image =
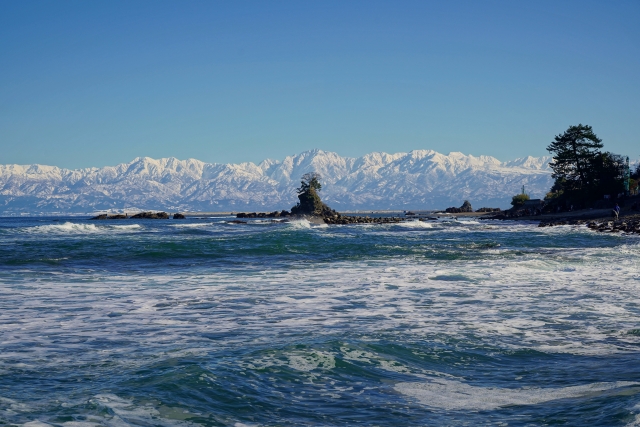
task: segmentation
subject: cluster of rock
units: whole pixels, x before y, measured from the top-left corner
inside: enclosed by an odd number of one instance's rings
[[[407,220],[405,218],[393,217],[378,217],[370,218],[372,217],[351,216],[343,215],[336,213],[335,215],[329,216],[324,216],[323,219],[326,224],[339,224],[344,225],[349,224],[366,223],[379,224],[396,223]]]
[[[89,219],[94,220],[101,220],[122,219],[127,219],[130,217],[126,214],[119,214],[111,215],[105,214],[101,214],[91,218]]]
[[[169,214],[165,212],[141,212],[131,217],[133,219],[169,219]]]
[[[397,223],[405,220],[405,218],[389,217],[382,218],[376,217],[351,216],[343,215],[331,208],[321,201],[315,186],[307,184],[303,181],[304,189],[300,189],[298,194],[299,202],[296,206],[292,207],[291,212],[285,210],[268,213],[237,213],[235,217],[239,219],[250,218],[272,218],[285,217],[304,218],[316,223],[335,224],[340,224],[344,225],[349,224],[367,223],[372,224]],[[241,224],[246,222],[238,220],[231,221],[231,223]]]
[[[275,211],[269,213],[263,212],[255,213],[257,212],[247,213],[237,213],[236,216],[238,218],[268,218],[287,217],[292,215],[288,210],[283,210],[279,212]]]
[[[463,205],[458,208],[454,207],[450,207],[445,210],[445,212],[450,213],[460,213],[473,212],[473,209],[469,201],[465,200],[463,204]]]
[[[619,221],[612,221],[600,222],[592,221],[587,224],[587,227],[596,231],[603,232],[623,232],[640,234],[640,220],[621,220]]]
[[[622,231],[629,233],[633,233],[640,234],[640,220],[635,220],[623,221],[608,221],[599,223],[592,221],[586,225],[591,229],[602,232],[618,233]]]
[[[475,212],[481,213],[490,212],[501,212],[501,208],[496,208],[484,207],[476,210]]]
[[[297,217],[311,219],[316,219],[327,224],[340,224],[344,225],[348,224],[367,223],[383,224],[390,223],[396,223],[407,220],[405,218],[393,217],[383,217],[385,218],[362,216],[353,216],[343,215],[334,210],[331,209],[327,210],[323,210],[320,215],[304,213],[302,214],[293,214],[288,211],[284,210],[280,212],[276,211],[269,213],[262,212],[242,213],[237,213],[235,217],[239,219],[262,218],[270,218]],[[229,223],[244,224],[247,222],[245,221],[233,220]]]
[[[548,221],[541,221],[538,225],[538,227],[549,227],[565,225],[583,225],[589,223],[589,221],[585,220],[574,220],[560,219],[556,219],[558,220]]]
[[[110,215],[106,214],[101,214],[89,219],[94,220],[103,220],[126,219],[169,219],[169,214],[165,212],[152,212],[141,212],[137,214],[130,216],[127,214],[118,214]],[[178,213],[173,214],[173,219],[186,219],[185,215]]]
[[[538,216],[542,214],[542,211],[539,209],[528,209],[530,208],[522,209],[518,209],[513,208],[503,211],[497,209],[494,215],[483,218],[488,219],[507,220],[525,217]]]
[[[549,227],[563,225],[585,225],[590,229],[600,232],[612,232],[614,233],[623,232],[640,234],[640,219],[631,219],[614,221],[598,220],[600,221],[588,220],[563,220],[540,222],[539,227]]]

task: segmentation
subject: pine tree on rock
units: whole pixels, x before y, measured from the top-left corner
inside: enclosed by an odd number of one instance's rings
[[[337,213],[334,211],[321,201],[318,191],[320,191],[322,187],[320,181],[321,178],[319,174],[315,172],[311,172],[303,175],[301,179],[301,186],[297,189],[299,202],[296,206],[292,207],[291,214],[302,215],[327,216]]]

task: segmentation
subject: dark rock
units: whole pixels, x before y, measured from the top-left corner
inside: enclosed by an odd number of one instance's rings
[[[129,218],[127,214],[116,214],[114,215],[103,214],[90,218],[92,220],[104,220],[123,219],[127,219]]]
[[[169,215],[165,212],[142,212],[130,217],[133,219],[169,219]]]
[[[465,200],[460,208],[460,211],[463,212],[473,212],[472,206],[468,200]]]
[[[282,217],[291,216],[290,212],[286,210],[279,211],[275,211],[267,213],[263,212],[258,213],[254,212],[248,213],[240,212],[236,214],[236,218],[275,218]]]
[[[450,207],[446,209],[445,208],[445,212],[450,213],[460,213],[473,212],[472,206],[468,200],[465,200],[462,206],[458,208],[454,207]]]
[[[174,213],[173,218],[174,219],[186,219],[185,215],[184,215],[180,213]]]
[[[332,216],[337,212],[322,202],[315,188],[311,187],[307,191],[303,192],[298,195],[299,203],[291,209],[291,213],[297,215],[308,215],[324,217]]]

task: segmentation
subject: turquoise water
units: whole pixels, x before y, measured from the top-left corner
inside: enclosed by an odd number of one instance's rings
[[[570,226],[549,228],[499,222],[457,221],[395,225],[313,226],[304,221],[283,224],[256,220],[246,225],[228,224],[229,218],[95,222],[74,218],[0,218],[0,425],[108,426],[415,425],[640,425],[640,239],[636,236],[597,233]]]

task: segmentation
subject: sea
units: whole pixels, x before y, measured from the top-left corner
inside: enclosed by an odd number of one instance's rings
[[[636,235],[596,233],[582,226],[537,227],[537,223],[446,219],[383,225],[315,225],[305,221],[248,220],[247,224],[234,224],[231,217],[204,217],[181,220],[125,220],[97,221],[76,217],[0,218],[0,425],[36,427],[133,426],[640,426],[640,238]]]

